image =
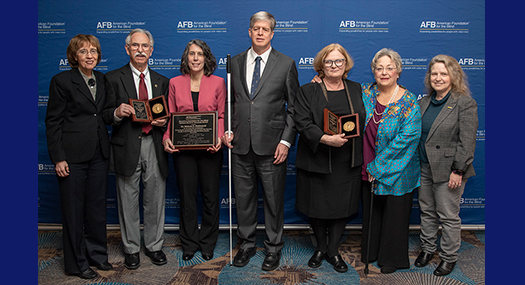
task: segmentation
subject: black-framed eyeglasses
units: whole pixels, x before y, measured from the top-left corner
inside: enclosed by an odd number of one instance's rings
[[[341,67],[343,64],[345,60],[346,59],[338,59],[334,60],[325,60],[323,61],[325,66],[328,67],[332,67],[333,63],[334,65],[334,62],[337,67]]]

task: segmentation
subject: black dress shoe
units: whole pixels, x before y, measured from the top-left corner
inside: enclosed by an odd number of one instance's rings
[[[95,266],[96,267],[100,270],[107,271],[112,269],[114,267],[107,261],[105,261],[105,262],[97,264],[92,264],[90,263],[91,266]]]
[[[140,259],[138,251],[137,253],[130,254],[124,253],[125,257],[125,261],[124,264],[126,268],[131,270],[136,269],[140,266]]]
[[[256,253],[256,248],[254,247],[247,249],[241,249],[236,255],[234,259],[233,265],[237,267],[242,267],[246,266],[249,262],[251,257],[253,257]]]
[[[456,264],[456,262],[448,263],[450,262],[441,261],[440,263],[434,272],[434,275],[439,276],[445,276],[451,273],[453,270]]]
[[[308,266],[312,268],[317,268],[321,265],[323,260],[324,260],[325,253],[322,252],[318,250],[316,250],[313,255],[308,262]]]
[[[342,258],[339,254],[333,257],[330,257],[327,253],[325,256],[326,260],[330,263],[337,272],[342,273],[347,272],[348,268],[348,267]]]
[[[88,268],[88,269],[78,274],[77,276],[83,279],[92,279],[98,276],[98,274],[90,268]]]
[[[213,252],[202,252],[202,256],[204,260],[208,260],[207,261],[212,259],[213,257]]]
[[[280,252],[275,253],[273,252],[268,252],[266,255],[266,256],[262,265],[262,270],[269,271],[271,271],[279,267],[281,254]]]
[[[184,253],[182,258],[184,261],[188,261],[190,260],[194,257],[194,253]]]
[[[414,263],[415,266],[418,267],[423,267],[427,265],[433,257],[434,253],[427,253],[423,251],[418,255],[418,256]]]
[[[145,252],[146,256],[148,256],[151,260],[152,263],[156,265],[163,265],[167,263],[167,259],[165,254],[164,254],[162,250],[156,251],[150,251],[146,249]]]

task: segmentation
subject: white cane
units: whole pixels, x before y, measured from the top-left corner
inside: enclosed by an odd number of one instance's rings
[[[228,191],[229,199],[228,198],[229,204],[229,232],[230,238],[229,242],[230,262],[231,267],[233,263],[232,242],[232,186],[231,163],[231,148],[228,148],[228,187],[229,187]],[[227,104],[228,114],[227,112],[228,119],[227,124],[228,122],[228,136],[231,137],[231,57],[229,53],[227,56],[227,62],[226,66],[227,70]]]

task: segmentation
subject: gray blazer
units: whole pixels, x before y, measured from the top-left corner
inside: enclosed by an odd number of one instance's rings
[[[298,75],[294,60],[272,48],[269,58],[253,99],[251,99],[246,82],[246,61],[248,49],[232,58],[232,73],[233,91],[232,102],[233,106],[232,113],[232,129],[234,136],[232,143],[234,153],[241,155],[247,154],[251,146],[256,155],[273,155],[280,140],[285,140],[290,143],[294,144],[297,131],[293,119],[295,97],[299,88]]]
[[[449,180],[451,171],[455,169],[465,171],[463,178],[468,178],[476,174],[472,165],[475,149],[478,124],[477,105],[476,101],[469,96],[452,93],[445,105],[436,118],[429,132],[425,145],[426,150],[434,182],[444,182]],[[423,117],[431,101],[430,95],[421,99],[419,103]]]

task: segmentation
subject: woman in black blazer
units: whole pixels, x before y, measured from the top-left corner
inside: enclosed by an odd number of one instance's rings
[[[50,84],[48,106],[45,120],[48,149],[52,163],[54,163],[59,185],[63,228],[63,246],[65,273],[75,275],[85,279],[92,279],[99,275],[89,267],[94,266],[101,270],[109,270],[113,267],[108,262],[106,228],[106,199],[109,162],[109,143],[108,132],[102,118],[102,114],[105,98],[104,75],[92,69],[100,62],[101,56],[99,40],[91,35],[79,34],[72,38],[67,49],[67,58],[72,69],[58,74],[53,77]]]
[[[353,60],[344,48],[338,44],[331,44],[322,49],[316,56],[314,60],[314,67],[323,81],[321,84],[309,83],[301,86],[296,100],[294,118],[297,129],[300,134],[297,149],[296,163],[297,171],[296,209],[310,218],[310,222],[317,244],[316,250],[307,265],[314,268],[319,267],[325,258],[337,272],[346,272],[348,268],[338,251],[340,241],[349,217],[357,213],[359,208],[358,204],[361,186],[361,165],[363,161],[362,150],[362,137],[345,138],[344,134],[329,135],[324,133],[324,122],[323,115],[325,107],[338,116],[358,113],[359,120],[355,124],[362,134],[366,114],[361,97],[361,84],[346,79],[348,73],[353,66]]]
[[[433,273],[438,276],[442,276],[450,274],[456,263],[461,242],[461,220],[459,216],[461,198],[468,178],[476,174],[472,165],[475,148],[478,124],[477,107],[476,101],[471,98],[466,76],[457,61],[452,57],[445,55],[437,55],[430,61],[425,81],[429,96],[424,97],[420,101],[422,116],[422,134],[419,146],[419,154],[421,162],[421,185],[418,191],[418,195],[421,213],[421,232],[420,237],[422,250],[415,262],[415,266],[420,267],[426,266],[432,258],[437,248],[438,230],[440,221],[442,225],[441,250],[439,254],[441,261]]]

